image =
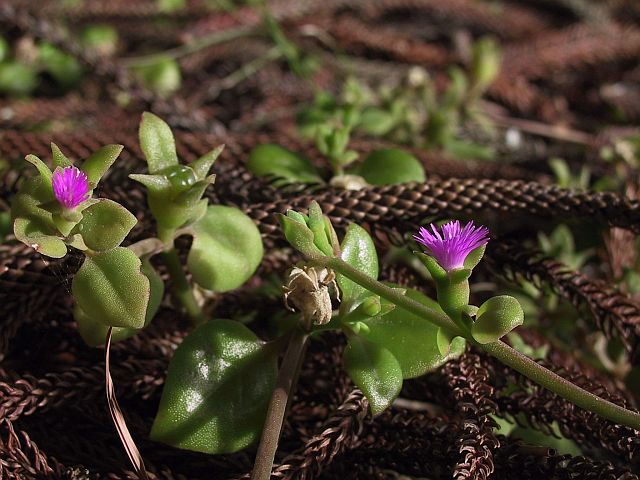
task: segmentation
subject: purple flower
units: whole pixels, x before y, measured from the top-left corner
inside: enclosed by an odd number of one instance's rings
[[[73,209],[90,197],[89,192],[89,182],[86,174],[77,168],[72,166],[68,166],[63,169],[57,169],[53,174],[52,181],[52,185],[55,197],[62,206],[67,209]]]
[[[434,224],[429,225],[433,233],[431,233],[427,228],[421,227],[419,231],[419,235],[414,235],[415,240],[428,248],[427,253],[435,258],[436,261],[447,271],[451,271],[455,269],[463,268],[465,259],[471,251],[487,243],[489,231],[485,226],[475,227],[472,221],[468,223],[462,228],[459,221],[456,220],[443,225],[441,229],[442,233],[439,232]]]

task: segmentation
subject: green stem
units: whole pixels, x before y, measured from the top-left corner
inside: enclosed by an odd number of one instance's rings
[[[126,58],[121,61],[126,66],[144,66],[156,63],[159,59],[170,58],[176,59],[190,54],[211,46],[222,43],[253,34],[259,31],[261,27],[249,26],[251,27],[244,26],[233,29],[214,33],[178,47],[161,52],[143,56]]]
[[[175,247],[171,247],[162,253],[162,257],[169,273],[172,283],[172,292],[174,296],[184,307],[189,317],[194,325],[198,325],[204,322],[205,318],[201,308],[198,304],[193,294],[193,290],[186,277]]]
[[[505,364],[537,383],[579,407],[597,414],[614,422],[640,431],[640,413],[631,411],[599,397],[585,390],[563,378],[520,353],[501,341],[494,342],[487,344],[479,344],[472,338],[466,338],[471,342],[478,346]],[[451,320],[440,313],[406,297],[354,268],[339,258],[321,257],[312,259],[310,263],[314,265],[333,269],[371,291],[390,301],[398,306],[426,319],[455,335],[465,336]]]
[[[342,274],[374,293],[393,302],[394,304],[426,319],[432,323],[442,328],[454,336],[461,336],[462,332],[459,328],[449,317],[444,314],[426,306],[404,295],[400,294],[392,288],[387,286],[358,270],[339,258],[327,257],[318,257],[310,260],[310,265],[319,266],[332,269]]]
[[[488,353],[528,378],[581,408],[590,411],[619,424],[638,430],[640,429],[640,413],[629,410],[599,397],[583,389],[542,366],[530,358],[522,354],[502,341],[498,341],[479,346]]]
[[[292,333],[289,344],[279,371],[276,386],[272,394],[256,457],[254,466],[251,476],[251,480],[270,480],[272,469],[285,415],[300,369],[309,333],[296,326]]]

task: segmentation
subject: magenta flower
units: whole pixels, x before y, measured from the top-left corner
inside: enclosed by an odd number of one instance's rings
[[[442,233],[439,232],[434,224],[430,225],[433,234],[426,228],[420,226],[419,235],[414,235],[415,240],[428,248],[428,251],[424,252],[435,258],[439,265],[448,272],[456,269],[463,268],[465,260],[470,253],[477,248],[488,243],[488,237],[489,231],[485,226],[475,227],[472,221],[468,223],[462,228],[459,221],[456,220],[443,225],[441,229]]]
[[[73,209],[90,197],[89,190],[89,182],[86,174],[77,168],[72,166],[68,166],[63,169],[57,169],[53,174],[52,181],[52,185],[55,197],[62,206],[67,209]]]

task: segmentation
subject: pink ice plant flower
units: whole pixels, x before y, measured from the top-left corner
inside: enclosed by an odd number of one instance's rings
[[[62,206],[67,209],[73,209],[90,197],[89,190],[89,183],[87,175],[79,169],[73,166],[69,166],[62,169],[58,169],[53,173],[52,180],[52,185],[55,197]]]
[[[475,227],[472,221],[461,227],[460,222],[456,220],[443,225],[440,233],[434,224],[430,224],[431,232],[426,227],[420,227],[419,235],[414,235],[415,240],[427,247],[426,253],[432,256],[444,270],[448,272],[457,269],[463,268],[465,260],[470,253],[477,248],[488,243],[488,239],[489,230],[483,226]]]

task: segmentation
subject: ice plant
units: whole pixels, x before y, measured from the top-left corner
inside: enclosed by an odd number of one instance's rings
[[[419,235],[413,235],[415,240],[427,247],[428,251],[426,253],[432,256],[438,263],[443,268],[448,272],[465,267],[464,263],[468,255],[475,249],[488,243],[488,229],[483,226],[475,227],[472,220],[463,227],[461,227],[460,222],[456,220],[443,225],[440,233],[434,224],[429,225],[433,233],[424,227],[420,227]]]
[[[89,190],[89,183],[87,175],[76,167],[69,166],[62,169],[58,169],[53,173],[52,180],[52,185],[55,197],[62,206],[67,209],[73,209],[90,197]]]

